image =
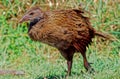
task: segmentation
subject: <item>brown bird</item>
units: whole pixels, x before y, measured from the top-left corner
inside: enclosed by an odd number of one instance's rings
[[[73,60],[73,56],[75,52],[80,52],[82,54],[83,58],[84,66],[86,69],[86,70],[90,70],[92,69],[86,57],[86,48],[92,41],[92,37],[93,39],[95,35],[97,35],[105,38],[109,38],[104,34],[95,30],[91,25],[88,17],[83,16],[84,11],[82,10],[77,9],[63,10],[47,11],[43,11],[38,7],[34,7],[27,11],[26,13],[22,18],[20,21],[21,23],[26,21],[30,21],[30,24],[28,28],[28,33],[31,39],[35,41],[39,41],[47,44],[51,46],[55,47],[60,51],[62,56],[67,60],[68,71],[67,72],[68,76],[71,72],[72,64]]]

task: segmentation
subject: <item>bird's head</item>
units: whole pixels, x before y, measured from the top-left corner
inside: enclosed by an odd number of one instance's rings
[[[19,22],[21,23],[24,22],[29,21],[33,21],[35,19],[39,19],[43,18],[43,14],[42,10],[38,7],[32,7],[31,9],[27,11],[23,17],[21,18]]]

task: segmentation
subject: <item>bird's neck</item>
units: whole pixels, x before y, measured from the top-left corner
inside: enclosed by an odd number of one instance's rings
[[[35,24],[36,24],[42,19],[44,18],[39,18],[41,17],[37,18],[33,19],[35,20],[30,21],[30,23],[28,27],[28,33],[32,28]]]

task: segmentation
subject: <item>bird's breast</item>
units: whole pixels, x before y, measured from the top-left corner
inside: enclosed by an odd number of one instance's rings
[[[46,28],[41,26],[42,27],[41,29],[39,24],[39,27],[36,26],[32,27],[32,28],[28,33],[31,39],[35,41],[39,41],[49,45],[55,47],[59,49],[66,49],[70,46],[72,39],[72,33],[70,32],[66,32],[66,30],[53,28]]]

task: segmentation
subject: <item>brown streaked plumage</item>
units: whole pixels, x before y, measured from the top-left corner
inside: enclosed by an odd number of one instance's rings
[[[56,47],[61,53],[63,57],[67,60],[68,70],[67,74],[69,75],[71,72],[73,56],[76,51],[81,53],[83,57],[84,65],[84,66],[87,70],[91,69],[91,67],[87,60],[86,55],[86,47],[92,42],[92,38],[96,35],[106,38],[108,37],[104,35],[105,34],[96,31],[91,25],[89,21],[89,18],[82,15],[84,12],[78,9],[63,10],[51,11],[47,11],[45,12],[40,9],[40,8],[36,7],[32,8],[23,16],[23,18],[19,22],[30,21],[30,24],[28,29],[28,33],[31,39],[33,40],[42,42],[54,47]]]

